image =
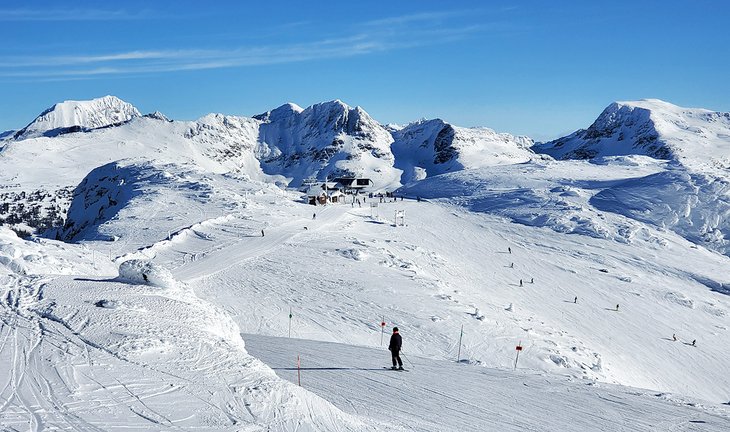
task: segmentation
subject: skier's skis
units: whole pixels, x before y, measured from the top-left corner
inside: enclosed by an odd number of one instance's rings
[[[394,369],[390,367],[383,367],[384,369],[389,370],[395,371],[398,372],[409,372],[409,370],[407,369]]]

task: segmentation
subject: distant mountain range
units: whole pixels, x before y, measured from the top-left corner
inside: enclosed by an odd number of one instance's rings
[[[391,191],[406,185],[424,195],[428,182],[414,189],[415,183],[444,174],[500,166],[583,158],[597,164],[611,163],[614,158],[646,157],[665,161],[670,170],[608,187],[597,193],[590,203],[599,209],[626,214],[635,219],[678,230],[694,241],[710,242],[716,250],[730,253],[730,188],[726,171],[730,165],[730,113],[684,108],[655,99],[611,103],[589,127],[553,141],[538,144],[528,137],[499,133],[487,128],[461,128],[440,119],[422,120],[403,126],[384,126],[373,119],[363,108],[349,106],[338,99],[303,108],[291,103],[252,117],[209,114],[195,121],[174,121],[159,112],[143,115],[133,106],[112,95],[88,101],[67,101],[53,105],[22,129],[4,133],[0,141],[0,203],[8,203],[0,220],[16,223],[23,220],[35,227],[57,226],[65,219],[72,195],[102,190],[85,180],[86,190],[72,193],[93,170],[106,165],[124,167],[133,165],[174,166],[203,173],[219,174],[297,188],[308,178],[324,179],[345,176],[370,177],[376,190]],[[531,209],[522,219],[537,217],[540,209]],[[455,188],[452,193],[473,193]],[[642,163],[624,159],[623,163]]]

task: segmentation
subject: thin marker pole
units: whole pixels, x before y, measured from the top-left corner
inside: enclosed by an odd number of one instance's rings
[[[463,331],[463,325],[462,323],[460,334],[458,351],[457,356],[457,363],[461,362],[460,361],[460,353],[462,341]]]
[[[300,363],[300,355],[298,355],[297,358],[297,362],[298,380],[298,384],[301,388],[301,375],[300,370],[301,372]]]

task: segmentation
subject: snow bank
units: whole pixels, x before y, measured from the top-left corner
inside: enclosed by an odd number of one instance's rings
[[[120,264],[118,280],[129,283],[138,284],[145,284],[158,287],[174,289],[178,287],[177,281],[173,278],[171,273],[166,269],[159,266],[148,261],[132,259],[124,262]]]

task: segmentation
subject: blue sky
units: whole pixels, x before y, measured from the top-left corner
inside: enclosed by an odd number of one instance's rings
[[[0,2],[0,130],[20,128],[53,103],[69,99],[88,99],[113,93],[145,112],[160,111],[175,119],[190,120],[211,112],[251,116],[290,101],[303,106],[334,99],[361,106],[382,123],[406,123],[415,119],[439,117],[462,126],[482,126],[541,139],[553,138],[588,125],[611,101],[658,98],[681,105],[730,112],[730,2],[721,0],[567,1],[419,1],[163,2],[127,0],[123,2],[74,1]]]

